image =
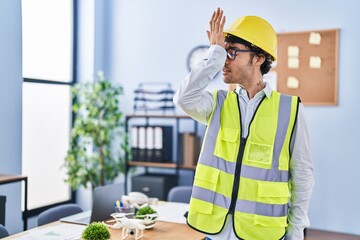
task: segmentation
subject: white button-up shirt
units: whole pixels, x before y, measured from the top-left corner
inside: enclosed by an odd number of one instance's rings
[[[304,240],[303,230],[310,225],[307,213],[309,203],[314,183],[313,172],[313,166],[311,156],[309,137],[302,104],[300,102],[298,113],[297,121],[291,141],[290,177],[291,189],[291,197],[288,215],[288,225],[286,235],[286,240]],[[181,84],[174,98],[174,103],[190,116],[200,122],[206,124],[214,106],[213,94],[207,91],[206,88],[216,75],[222,68],[226,60],[226,53],[225,49],[217,45],[212,45],[206,55],[203,61],[197,65]],[[238,86],[236,90],[239,96],[240,109],[242,118],[242,137],[247,138],[249,125],[257,107],[264,95],[270,97],[272,90],[267,82],[265,88],[257,93],[252,99],[249,99],[246,90]],[[232,216],[228,215],[224,228],[219,234],[208,236],[213,240],[228,240],[237,239],[232,226]]]

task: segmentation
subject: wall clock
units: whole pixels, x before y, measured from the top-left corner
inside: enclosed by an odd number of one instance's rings
[[[205,54],[209,48],[209,46],[207,45],[200,45],[195,47],[189,52],[187,60],[187,66],[189,73],[193,68],[194,66],[203,60]]]

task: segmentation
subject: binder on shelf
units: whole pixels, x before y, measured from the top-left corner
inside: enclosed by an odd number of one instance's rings
[[[131,151],[132,159],[136,161],[137,160],[139,159],[139,148],[138,144],[139,140],[138,135],[138,126],[132,126],[131,128],[131,132],[130,136],[131,140]]]
[[[132,157],[132,161],[137,161],[146,162],[144,161],[153,162],[172,162],[172,141],[173,143],[172,134],[173,131],[172,126],[131,126],[131,143]]]
[[[150,162],[153,161],[154,157],[154,128],[150,126],[147,126],[146,129],[146,160]]]
[[[146,128],[143,126],[139,126],[138,129],[138,146],[139,150],[138,159],[136,160],[141,161],[146,161]]]
[[[183,134],[179,134],[179,162],[185,167],[192,167],[196,165],[200,152],[200,139],[196,134],[192,133],[181,133]]]
[[[153,162],[172,162],[172,141],[173,143],[172,134],[173,130],[172,126],[154,126],[154,155]]]
[[[163,148],[163,135],[162,128],[160,127],[154,127],[154,157],[152,160],[155,162],[162,162],[163,158],[162,154]]]

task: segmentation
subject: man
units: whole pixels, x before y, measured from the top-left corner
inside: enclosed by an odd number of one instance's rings
[[[212,16],[208,33],[210,47],[203,61],[197,65],[182,83],[174,98],[174,103],[190,116],[200,122],[208,125],[196,171],[187,222],[189,226],[208,235],[212,240],[223,239],[270,240],[280,239],[299,240],[304,238],[303,233],[304,228],[310,226],[307,214],[308,206],[314,182],[309,138],[302,105],[299,98],[282,94],[272,90],[268,84],[263,82],[263,75],[270,70],[272,61],[276,60],[277,39],[275,31],[264,19],[254,16],[246,16],[238,19],[224,32],[225,18],[221,9],[217,9]],[[225,83],[239,85],[235,91],[217,90],[213,94],[204,90],[220,69]]]

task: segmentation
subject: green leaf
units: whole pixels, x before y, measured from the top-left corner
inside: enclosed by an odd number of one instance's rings
[[[73,102],[72,107],[75,117],[70,137],[70,145],[63,167],[66,167],[67,176],[66,180],[74,190],[81,186],[87,187],[89,184],[94,187],[114,180],[118,174],[125,172],[125,154],[130,152],[124,151],[124,144],[129,150],[128,142],[124,127],[123,114],[119,107],[120,105],[119,97],[123,94],[123,90],[122,86],[116,86],[107,80],[103,72],[99,72],[96,81],[89,83],[81,83],[74,85],[71,89]],[[113,148],[115,139],[117,140],[117,149]],[[118,143],[120,139],[120,146]]]
[[[81,237],[85,240],[107,240],[111,238],[110,233],[107,227],[102,224],[101,222],[94,222],[92,223],[84,229],[84,230]]]

